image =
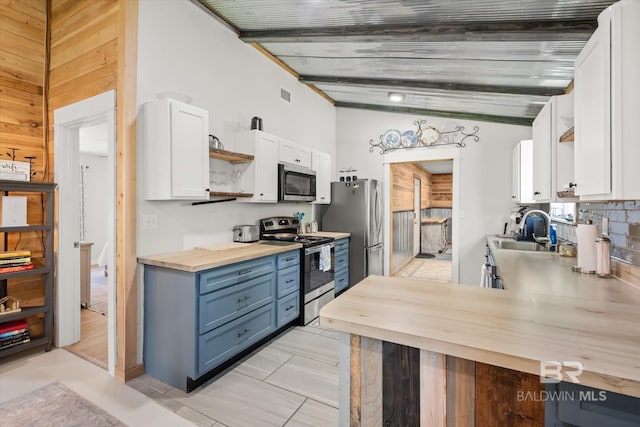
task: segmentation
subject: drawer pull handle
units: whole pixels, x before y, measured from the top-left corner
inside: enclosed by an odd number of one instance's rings
[[[295,281],[295,279],[290,279],[286,281],[286,283],[290,283]]]
[[[250,329],[244,329],[243,331],[238,333],[237,336],[237,337],[241,337],[245,335],[250,332]]]
[[[295,305],[290,305],[292,306],[289,306],[284,310],[289,311],[291,309],[295,308]]]
[[[238,275],[244,275],[252,272],[252,270],[250,269],[246,269],[248,270],[243,270],[238,272]]]
[[[238,303],[244,302],[245,301],[251,298],[250,296],[244,296],[238,299]]]
[[[295,257],[292,257],[284,259],[284,261],[291,261],[295,260]]]

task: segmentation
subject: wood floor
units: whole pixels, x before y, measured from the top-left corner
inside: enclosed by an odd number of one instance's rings
[[[88,309],[81,309],[81,339],[79,342],[66,347],[65,349],[104,369],[108,369],[108,363],[107,356],[108,352],[107,329],[107,316]]]

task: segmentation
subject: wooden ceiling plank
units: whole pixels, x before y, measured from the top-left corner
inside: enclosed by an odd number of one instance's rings
[[[473,42],[488,41],[511,41],[515,42],[538,41],[587,40],[597,27],[596,19],[577,21],[559,21],[555,20],[545,21],[491,22],[452,23],[421,25],[393,26],[382,25],[374,26],[319,27],[269,30],[246,30],[240,32],[240,38],[246,42],[269,43],[284,42],[316,42],[320,41],[349,42],[415,41],[450,42],[469,41]]]
[[[301,75],[299,79],[301,83],[314,84],[330,84],[356,86],[388,87],[397,89],[401,88],[406,89],[435,89],[439,90],[494,93],[540,96],[549,96],[558,95],[564,93],[564,88],[507,86],[470,84],[450,82],[443,82],[416,80],[382,79],[360,78],[325,76],[317,76]]]
[[[396,113],[413,114],[424,116],[442,117],[456,119],[478,121],[498,123],[525,126],[531,126],[533,118],[516,117],[500,116],[476,113],[447,111],[425,109],[409,107],[354,103],[336,101],[335,107],[349,108],[376,111]]]

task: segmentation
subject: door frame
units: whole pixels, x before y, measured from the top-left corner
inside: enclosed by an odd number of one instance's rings
[[[413,257],[414,257],[421,252],[421,178],[413,174],[414,186],[414,216],[413,233],[414,231],[412,246]],[[417,243],[417,252],[416,249],[416,241]]]
[[[71,200],[79,186],[79,128],[86,126],[106,123],[108,148],[106,197],[109,202],[107,212],[107,227],[108,245],[106,257],[110,273],[107,278],[108,296],[107,330],[108,342],[108,372],[113,377],[115,373],[116,351],[116,289],[115,285],[116,259],[116,234],[115,223],[116,195],[116,90],[112,90],[55,110],[54,115],[54,179],[58,185],[58,201]],[[55,336],[55,346],[62,347],[72,344],[80,340],[80,296],[79,249],[73,247],[74,240],[79,238],[79,222],[74,222],[73,203],[58,203],[58,210],[56,259]]]
[[[424,147],[407,150],[397,150],[384,154],[383,158],[384,200],[385,211],[388,215],[389,220],[384,222],[384,274],[389,277],[391,264],[391,241],[390,243],[392,214],[391,209],[391,164],[397,163],[453,160],[452,228],[452,283],[459,283],[459,249],[460,191],[460,166],[461,154],[459,148],[447,147]]]

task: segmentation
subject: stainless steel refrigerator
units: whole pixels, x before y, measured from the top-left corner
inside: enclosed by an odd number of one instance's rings
[[[383,275],[383,225],[382,184],[376,180],[370,179],[361,179],[353,182],[332,182],[331,187],[331,203],[324,212],[321,219],[322,229],[327,231],[344,232],[351,232],[349,263],[349,286],[353,286],[370,274]]]

